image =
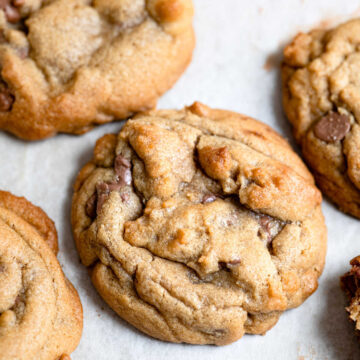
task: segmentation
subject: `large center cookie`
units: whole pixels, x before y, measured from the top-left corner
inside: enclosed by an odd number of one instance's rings
[[[221,110],[213,110],[198,102],[189,108],[179,111],[154,111],[142,114],[127,122],[118,135],[106,135],[97,142],[93,160],[82,169],[76,182],[72,210],[72,223],[77,246],[83,263],[89,268],[94,285],[106,301],[119,315],[144,332],[159,339],[175,342],[223,345],[237,340],[245,333],[263,334],[275,324],[283,311],[301,304],[317,287],[317,280],[323,269],[326,246],[326,230],[320,207],[321,196],[305,166],[284,139],[264,124],[245,116]]]
[[[344,211],[360,218],[360,75],[360,19],[355,19],[330,30],[314,30],[307,34],[300,33],[284,51],[284,62],[282,67],[284,108],[289,119],[293,125],[296,138],[301,145],[303,154],[313,171],[319,187]]]
[[[51,1],[29,0],[0,1],[0,127],[22,138],[33,140],[51,136],[57,132],[82,133],[89,130],[95,125],[127,117],[134,112],[153,107],[158,97],[174,84],[189,63],[194,45],[192,23],[192,0],[55,0]]]

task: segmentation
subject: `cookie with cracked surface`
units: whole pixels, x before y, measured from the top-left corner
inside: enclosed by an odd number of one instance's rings
[[[161,340],[199,344],[227,344],[237,340],[245,333],[263,334],[275,324],[283,311],[298,306],[316,290],[318,278],[322,272],[326,250],[326,229],[320,207],[321,195],[307,169],[285,140],[266,125],[246,116],[222,110],[214,110],[200,103],[196,103],[180,111],[156,111],[140,114],[128,121],[118,135],[110,134],[98,140],[92,160],[80,172],[76,181],[72,207],[72,227],[78,250],[83,264],[89,268],[93,283],[106,302],[123,318],[145,333]]]
[[[349,314],[349,318],[355,323],[355,327],[358,334],[360,334],[360,280],[360,255],[350,261],[351,269],[345,275],[341,277],[340,284],[342,288],[346,294],[349,300],[350,304],[346,309]]]
[[[307,34],[301,33],[284,49],[284,60],[282,66],[283,98],[284,108],[288,118],[293,126],[296,139],[301,146],[303,155],[311,169],[320,188],[341,210],[354,216],[360,218],[360,112],[358,104],[360,99],[360,79],[358,75],[360,67],[360,19],[355,19],[330,30],[314,30]]]
[[[24,139],[35,140],[52,136],[59,132],[79,134],[86,132],[96,125],[127,117],[136,112],[154,107],[159,96],[172,86],[190,62],[194,45],[194,35],[192,25],[193,6],[191,0],[60,0],[53,1],[29,0],[9,0],[0,2],[0,128]]]
[[[35,206],[23,198],[17,197],[7,192],[0,191],[0,340],[0,360],[26,360],[30,359],[51,360],[66,359],[67,354],[71,353],[79,343],[82,331],[82,308],[78,294],[70,282],[66,279],[56,258],[57,249],[57,234],[53,223],[41,209]]]

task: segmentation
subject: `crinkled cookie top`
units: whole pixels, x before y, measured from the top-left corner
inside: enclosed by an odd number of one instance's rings
[[[158,97],[173,85],[190,61],[194,43],[192,24],[192,0],[54,0],[50,1],[30,0],[0,1],[0,64],[1,70],[0,93],[0,127],[22,138],[33,140],[51,136],[58,132],[83,133],[95,125],[125,117],[137,111],[153,107]]]
[[[99,292],[118,314],[144,332],[160,339],[176,342],[225,344],[239,339],[245,333],[264,333],[275,324],[281,312],[302,303],[317,288],[317,280],[322,270],[326,248],[326,230],[320,208],[321,196],[306,168],[284,139],[267,126],[245,116],[220,110],[213,110],[198,102],[189,108],[179,111],[155,111],[139,115],[128,121],[118,135],[106,135],[97,142],[93,160],[82,169],[75,185],[72,213],[72,223],[77,246],[83,263],[91,269],[92,279]]]
[[[287,115],[294,128],[294,133],[301,146],[305,158],[313,170],[317,181],[321,189],[343,210],[355,216],[360,217],[360,150],[360,76],[360,19],[355,19],[330,30],[314,30],[307,34],[301,33],[284,49],[284,60],[282,70],[284,107]]]
[[[75,289],[65,277],[54,254],[57,250],[57,237],[55,228],[52,222],[40,208],[36,207],[23,198],[19,198],[9,193],[0,191],[0,339],[0,360],[7,360],[50,360],[67,359],[66,354],[70,354],[76,347],[80,340],[82,329],[82,309],[80,301]]]

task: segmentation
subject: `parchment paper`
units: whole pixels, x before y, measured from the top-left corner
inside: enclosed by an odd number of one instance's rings
[[[318,291],[300,307],[283,314],[277,325],[264,336],[245,336],[236,343],[224,347],[177,345],[162,342],[149,338],[124,322],[110,309],[93,288],[85,269],[80,263],[71,234],[70,221],[70,208],[73,182],[78,170],[90,159],[94,143],[102,134],[118,131],[123,123],[116,123],[100,127],[81,137],[61,135],[49,140],[33,143],[20,141],[11,136],[0,132],[0,188],[22,195],[43,208],[56,223],[59,234],[60,248],[59,259],[66,274],[79,291],[84,309],[84,331],[80,345],[71,357],[75,360],[150,359],[162,360],[193,359],[199,360],[228,359],[250,359],[341,360],[360,359],[360,348],[344,309],[345,299],[339,287],[339,276],[348,270],[348,261],[360,253],[360,221],[343,214],[325,200],[323,206],[329,233],[327,262]],[[278,66],[283,45],[299,31],[306,31],[315,26],[330,26],[359,14],[360,2],[352,0],[194,0],[196,9],[195,23],[197,45],[192,64],[176,85],[159,101],[158,108],[181,108],[197,99],[214,107],[233,110],[250,115],[272,126],[293,143],[290,128],[282,112]]]

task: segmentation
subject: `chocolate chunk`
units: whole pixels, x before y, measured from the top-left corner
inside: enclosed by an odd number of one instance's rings
[[[349,117],[347,115],[343,115],[336,112],[331,112],[325,116],[315,125],[314,129],[314,133],[317,138],[326,142],[331,143],[342,140],[349,131],[351,126]]]
[[[99,214],[101,210],[103,205],[107,199],[110,193],[109,186],[107,183],[101,183],[96,186],[97,194],[97,202],[96,213]]]
[[[131,185],[132,180],[131,167],[131,162],[121,155],[117,155],[114,162],[114,167],[117,178],[118,183],[123,185],[123,186],[127,185]]]
[[[241,263],[241,259],[239,258],[234,258],[233,260],[226,262],[230,265],[237,265]]]
[[[260,215],[259,219],[259,223],[262,228],[267,232],[269,232],[271,229],[271,224],[272,218],[270,216],[264,215]]]
[[[115,182],[105,183],[101,183],[96,186],[97,194],[97,198],[96,213],[99,214],[105,201],[106,201],[112,191],[120,191],[124,186],[123,182],[119,182]],[[121,197],[122,201],[127,201],[130,195],[126,194],[122,194]]]
[[[21,18],[20,12],[19,11],[16,7],[10,6],[6,6],[4,10],[7,20],[11,23],[17,23]]]
[[[18,22],[21,18],[21,16],[20,12],[18,8],[24,5],[25,1],[23,0],[0,0],[0,8],[4,11],[6,18],[10,23],[14,23]]]
[[[6,7],[11,5],[11,0],[0,0],[0,9],[4,10]]]
[[[268,243],[270,243],[272,239],[271,232],[272,222],[272,218],[266,215],[260,215],[258,219],[260,225],[262,230],[267,234],[267,239]]]
[[[11,93],[7,86],[4,82],[0,82],[0,111],[4,112],[9,111],[10,111],[15,99],[13,95]]]
[[[109,194],[112,191],[118,191],[122,189],[124,185],[122,183],[116,182],[109,182],[111,183],[106,183]]]
[[[97,195],[95,192],[88,200],[86,203],[85,208],[86,214],[92,219],[94,219],[96,216],[96,209]]]
[[[217,196],[213,194],[207,194],[203,196],[202,203],[203,204],[214,202],[217,198]]]
[[[256,217],[259,223],[260,227],[258,232],[258,236],[262,238],[265,234],[267,245],[270,249],[273,240],[282,229],[283,228],[285,224],[282,222],[267,215],[261,214],[257,214]]]
[[[120,191],[123,187],[127,185],[131,185],[132,180],[131,167],[131,162],[121,155],[117,155],[114,162],[114,168],[116,176],[116,180],[112,182],[105,183],[101,183],[96,186],[96,214],[99,214],[105,201],[106,201],[111,191]],[[93,206],[95,210],[95,201],[89,199],[89,213],[87,209],[88,215],[93,214]],[[126,202],[129,198],[129,194],[121,194],[122,201]]]

